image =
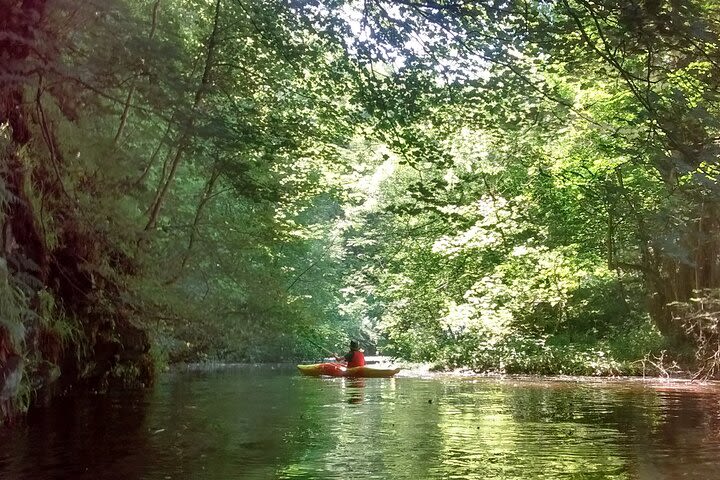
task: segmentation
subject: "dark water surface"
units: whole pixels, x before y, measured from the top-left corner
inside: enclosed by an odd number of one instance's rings
[[[351,380],[299,377],[292,368],[240,367],[211,372],[188,372],[165,375],[153,391],[79,396],[32,413],[26,426],[0,433],[0,479],[161,479],[560,479],[720,479],[720,388],[716,385],[629,381],[580,382],[539,379],[408,378]]]

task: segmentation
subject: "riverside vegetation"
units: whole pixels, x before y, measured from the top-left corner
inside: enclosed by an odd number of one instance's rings
[[[0,50],[0,416],[5,418],[76,386],[98,389],[151,384],[157,364],[184,361],[262,361],[317,356],[317,343],[338,349],[351,337],[401,359],[507,373],[632,374],[666,369],[675,361],[705,377],[716,376],[720,362],[720,222],[718,88],[720,77],[720,7],[713,1],[646,0],[469,1],[381,0],[112,0],[97,2],[58,0],[0,0]]]

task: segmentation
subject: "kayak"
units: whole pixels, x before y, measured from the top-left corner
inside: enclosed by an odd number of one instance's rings
[[[348,368],[336,363],[320,363],[322,364],[297,365],[301,375],[312,376],[355,377],[372,378],[385,378],[392,377],[402,369],[398,368],[383,368],[368,366],[364,366]]]
[[[368,366],[364,366],[348,368],[336,363],[320,363],[322,364],[297,365],[301,375],[312,376],[355,377],[370,378],[388,378],[393,376],[401,370],[400,368],[383,368]]]

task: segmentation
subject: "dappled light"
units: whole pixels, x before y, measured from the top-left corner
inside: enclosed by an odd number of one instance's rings
[[[704,462],[718,443],[709,431],[672,422],[676,400],[683,414],[706,416],[709,407],[688,405],[706,393],[690,389],[633,390],[632,397],[655,404],[633,410],[617,390],[553,387],[547,400],[537,384],[438,382],[434,371],[466,377],[520,375],[619,377],[720,380],[720,6],[714,1],[628,0],[182,0],[0,0],[0,428],[22,428],[33,411],[92,393],[78,411],[95,427],[142,410],[127,441],[142,449],[181,425],[198,429],[204,414],[177,425],[152,425],[154,435],[146,436],[143,418],[166,421],[170,389],[217,386],[213,381],[167,383],[169,376],[186,366],[285,363],[297,378],[281,380],[306,398],[253,417],[249,403],[203,405],[243,422],[285,422],[286,430],[311,440],[279,447],[277,429],[238,440],[239,425],[218,426],[228,443],[258,461],[255,477],[312,478],[367,474],[367,478],[541,478],[661,478],[684,469],[658,459],[660,430],[687,435]],[[629,411],[621,427],[602,415],[579,423],[564,394],[607,411]],[[217,477],[231,477],[250,464],[227,462],[198,445],[193,452],[216,460],[201,466]],[[331,405],[314,397],[311,386],[335,393],[330,417],[297,426],[290,418]],[[0,457],[0,469],[20,475],[32,456],[15,436],[11,456]],[[177,468],[170,462],[157,467],[169,476],[203,476],[198,462]],[[346,449],[356,434],[379,442],[363,456]],[[188,451],[179,429],[174,440],[155,445],[169,454]],[[404,397],[431,393],[426,403],[401,412]],[[509,405],[530,398],[527,416],[540,409],[535,420],[527,420]],[[158,471],[130,470],[127,478],[165,478]],[[46,435],[78,427],[71,418],[67,424],[54,420]],[[96,437],[83,436],[67,452],[75,455]],[[391,435],[401,435],[404,455],[393,453]],[[395,411],[409,423],[390,428]],[[148,461],[143,451],[135,450],[136,466]],[[188,403],[210,398],[189,392]],[[548,416],[544,408],[558,408],[565,414]],[[115,450],[102,461],[121,462]],[[411,426],[410,413],[427,419]],[[320,442],[313,428],[330,438]]]

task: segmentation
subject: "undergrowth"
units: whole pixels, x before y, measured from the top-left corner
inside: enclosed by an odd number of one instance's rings
[[[661,373],[660,363],[652,361],[661,357],[667,346],[664,339],[649,321],[634,325],[630,328],[599,338],[587,334],[571,333],[548,335],[531,335],[521,332],[498,338],[468,336],[443,347],[434,361],[439,368],[469,368],[477,372],[516,374],[611,376],[622,375],[656,375]]]

